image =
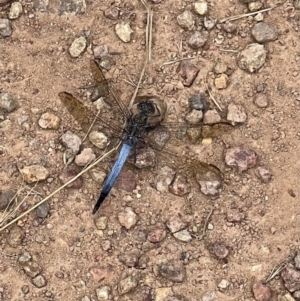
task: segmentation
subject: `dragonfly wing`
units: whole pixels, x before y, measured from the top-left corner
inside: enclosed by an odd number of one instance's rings
[[[109,92],[109,87],[107,82],[101,69],[98,65],[95,60],[91,60],[90,62],[90,66],[93,77],[96,83],[97,93],[98,93],[97,97],[99,98],[108,96]]]

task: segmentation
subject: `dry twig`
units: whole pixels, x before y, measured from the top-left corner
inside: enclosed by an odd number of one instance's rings
[[[213,209],[211,209],[205,221],[205,222],[202,232],[202,234],[199,238],[198,236],[198,240],[202,240],[204,237],[206,233],[208,223],[211,216],[213,212]]]
[[[161,68],[166,65],[170,65],[184,60],[190,60],[196,58],[194,57],[187,57],[185,58],[181,58],[173,61],[169,61],[162,64],[160,67]]]
[[[278,268],[274,267],[273,268],[265,283],[268,283],[269,282],[277,275],[282,271],[287,263],[287,261],[284,261],[284,262],[277,267]]]

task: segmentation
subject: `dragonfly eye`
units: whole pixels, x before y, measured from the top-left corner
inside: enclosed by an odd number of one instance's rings
[[[146,115],[154,114],[155,110],[155,109],[154,105],[150,102],[146,101],[142,101],[144,102],[140,102],[137,106],[140,112]]]

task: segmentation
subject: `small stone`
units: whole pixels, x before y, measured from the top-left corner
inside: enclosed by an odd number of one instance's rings
[[[203,93],[198,93],[200,94],[195,94],[190,97],[189,99],[189,103],[190,107],[192,110],[196,110],[205,111],[208,107],[207,98],[205,94]]]
[[[48,170],[44,167],[40,165],[32,165],[30,166],[26,166],[22,169],[19,171],[21,172],[25,182],[29,184],[42,181],[48,178],[50,174]]]
[[[88,296],[84,296],[81,300],[82,301],[91,301],[89,297]]]
[[[158,172],[158,174],[156,178],[156,190],[160,192],[167,192],[172,181],[174,177],[175,171],[167,166],[163,166],[165,167],[160,168]]]
[[[136,151],[135,166],[140,169],[143,168],[154,167],[156,163],[156,154],[154,150],[152,148],[148,147],[143,147],[145,148],[137,149]]]
[[[283,295],[278,295],[278,301],[295,301],[294,297],[297,295],[295,291],[293,294],[293,296],[289,293],[287,293]]]
[[[242,123],[246,122],[247,119],[247,115],[245,109],[242,105],[237,105],[232,103],[228,105],[227,120],[233,123],[233,124],[238,123]]]
[[[104,301],[109,299],[110,291],[111,293],[111,288],[108,286],[104,286],[96,289],[96,293],[98,301]]]
[[[293,300],[288,299],[290,300],[283,300],[286,301],[294,301],[295,300],[298,301],[300,300],[300,291],[295,291],[293,294],[294,300]]]
[[[37,217],[43,218],[47,217],[48,213],[49,215],[50,206],[48,202],[47,201],[45,202],[40,205],[35,209],[35,213]]]
[[[24,294],[28,294],[30,290],[29,291],[29,286],[27,285],[23,285],[21,288],[21,289]]]
[[[22,266],[22,267],[27,275],[32,278],[36,277],[42,270],[42,269],[35,261],[31,261],[29,262],[25,262]]]
[[[20,2],[16,2],[12,3],[12,4],[10,8],[9,15],[9,19],[17,19],[19,17],[23,10],[22,5]]]
[[[228,69],[227,65],[223,62],[219,60],[219,61],[216,62],[214,66],[214,72],[218,74],[221,74],[226,73],[227,69]]]
[[[271,25],[264,22],[258,22],[260,23],[256,23],[251,29],[251,34],[254,39],[259,43],[264,43],[276,40],[278,38],[278,34],[275,28]]]
[[[17,105],[17,104],[14,98],[7,93],[0,93],[0,108],[1,108],[10,113],[11,112],[16,109]],[[1,34],[1,18],[0,20],[0,36]]]
[[[300,251],[298,251],[297,254],[294,259],[295,265],[296,268],[300,270]]]
[[[219,123],[221,121],[221,117],[217,111],[216,109],[211,109],[213,110],[209,110],[205,112],[203,119],[204,124],[212,124]]]
[[[110,7],[104,11],[104,16],[109,19],[112,20],[117,20],[119,17],[119,9],[115,7]]]
[[[211,30],[217,23],[218,20],[217,19],[210,16],[205,16],[204,19],[204,26],[207,30]],[[222,43],[224,39],[224,38],[222,35]],[[220,36],[221,38],[221,35]]]
[[[165,263],[164,263],[159,266],[159,271],[161,275],[162,276],[167,279],[174,282],[181,283],[183,282],[186,276],[185,266],[184,266],[182,262],[173,261],[169,261]]]
[[[207,2],[203,1],[199,2],[194,3],[194,8],[195,12],[201,16],[205,15],[206,13],[207,15],[208,10],[208,6]]]
[[[196,175],[196,179],[199,185],[200,185],[200,189],[203,194],[206,195],[210,196],[215,197],[219,195],[221,191],[221,181],[217,179],[215,180],[202,180],[197,178],[197,176]],[[203,145],[203,140],[202,143]]]
[[[245,217],[245,215],[243,213],[236,209],[232,209],[227,211],[227,220],[230,222],[241,222]]]
[[[268,105],[268,100],[266,95],[260,93],[255,96],[254,103],[257,107],[262,108],[266,108]]]
[[[100,216],[96,215],[94,219],[94,223],[97,229],[100,230],[105,230],[107,227],[108,218],[105,216]]]
[[[39,126],[44,129],[58,129],[60,124],[60,118],[54,114],[50,112],[45,112],[47,113],[42,114],[39,120],[38,121]]]
[[[176,216],[171,216],[173,217],[170,217],[166,224],[166,225],[172,233],[178,232],[178,231],[182,230],[187,227],[187,223],[182,221],[180,217]]]
[[[169,191],[174,194],[179,196],[183,196],[191,192],[191,185],[188,181],[187,177],[185,175],[181,174],[176,174],[170,186],[169,187]]]
[[[182,60],[184,61],[181,61],[176,70],[177,73],[181,79],[182,84],[185,86],[190,87],[193,83],[197,76],[200,70],[195,66],[186,60]]]
[[[116,35],[125,43],[127,43],[131,41],[131,36],[134,31],[131,28],[129,24],[122,21],[122,22],[116,24],[115,29]]]
[[[91,176],[94,181],[100,184],[104,184],[103,183],[107,175],[107,172],[106,171],[96,167],[97,168],[94,168],[90,170],[89,171],[90,176]]]
[[[105,268],[107,267],[91,267],[89,270],[89,272],[92,276],[95,283],[98,283],[103,280],[111,276],[112,270],[111,272],[111,267]]]
[[[114,186],[116,189],[123,190],[128,192],[132,192],[135,188],[136,187],[135,174],[132,170],[128,169],[123,169],[119,175],[119,176]]]
[[[230,284],[230,282],[228,280],[224,279],[223,278],[219,284],[218,283],[218,288],[222,290],[223,290],[227,289]]]
[[[158,243],[162,241],[163,241],[167,234],[165,229],[163,228],[157,228],[149,231],[147,238],[150,242],[154,243]]]
[[[185,11],[177,16],[177,21],[178,25],[184,29],[188,30],[192,30],[194,27],[195,22],[194,19],[193,14],[188,10]]]
[[[91,148],[84,148],[80,154],[75,157],[75,161],[76,165],[81,166],[85,166],[93,162],[96,158],[96,156]]]
[[[204,45],[207,41],[209,37],[209,33],[206,31],[196,31],[190,38],[188,42],[189,46],[194,49],[198,49],[204,46]]]
[[[255,283],[252,288],[254,296],[256,301],[269,301],[271,298],[271,292],[269,287],[261,283]]]
[[[132,267],[136,267],[138,265],[139,259],[140,256],[138,251],[132,251],[129,253],[127,253],[119,256],[119,260],[126,266],[130,268]]]
[[[237,27],[236,24],[232,23],[233,22],[226,21],[223,25],[224,32],[225,30],[228,33],[235,33],[237,31]]]
[[[172,294],[173,292],[172,293],[172,288],[168,287],[162,287],[160,288],[156,288],[155,291],[155,301],[167,301],[168,296]],[[154,299],[151,299],[148,301],[152,300]]]
[[[240,69],[245,70],[251,73],[255,72],[256,71],[260,68],[262,67],[265,62],[267,53],[263,45],[261,45],[257,43],[253,43],[246,46],[243,50],[238,53],[237,58],[237,62]]]
[[[222,243],[217,243],[219,242],[212,244],[208,247],[210,253],[216,257],[217,259],[221,260],[227,257],[229,253],[229,251],[226,245]]]
[[[120,281],[118,285],[118,291],[120,295],[123,295],[130,292],[135,288],[138,286],[138,282],[136,278],[132,275]]]
[[[118,213],[118,217],[119,223],[123,226],[128,230],[135,226],[135,225],[137,222],[137,216],[134,211],[133,211],[131,207],[126,207],[126,208]]]
[[[264,5],[260,2],[251,2],[249,3],[248,4],[248,8],[250,12],[252,12],[260,10],[263,6]]]
[[[173,296],[169,296],[166,298],[161,301],[186,301],[186,298],[183,297],[179,295],[175,295]],[[158,301],[160,300],[156,300],[154,301]]]
[[[250,168],[255,167],[257,158],[257,155],[255,151],[247,148],[234,147],[229,149],[228,149],[226,153],[225,160],[226,165],[230,166],[231,167],[237,167],[240,173],[241,172],[245,171]]]
[[[15,197],[16,193],[10,190],[6,190],[4,191],[0,191],[0,211],[6,209],[6,208],[12,200]],[[13,205],[13,202],[12,203]]]
[[[204,301],[214,301],[219,299],[218,295],[216,291],[209,291],[205,293],[202,296],[201,300]]]
[[[59,177],[63,184],[65,184],[75,177],[78,173],[75,169],[67,167],[67,168],[64,169],[62,173]],[[83,183],[83,179],[82,176],[80,176],[74,180],[65,187],[69,188],[73,188],[77,189],[81,188]]]
[[[258,178],[259,178],[263,181],[262,182],[266,183],[270,182],[272,176],[270,171],[266,168],[262,166],[259,166],[256,170],[256,174]]]
[[[295,267],[290,264],[281,272],[281,277],[283,278],[285,286],[289,292],[293,292],[299,290],[300,290],[300,271],[296,270]]]
[[[193,109],[193,110],[188,113],[185,117],[185,120],[190,124],[198,124],[202,121],[203,117],[203,112],[198,110]]]
[[[59,13],[60,15],[64,13],[77,13],[75,14],[84,13],[86,10],[86,1],[84,0],[59,0]]]
[[[25,251],[21,253],[18,258],[18,261],[21,266],[26,263],[31,261],[32,260],[32,256],[26,251]]]
[[[74,40],[69,49],[69,52],[72,57],[76,58],[80,56],[85,50],[87,46],[87,42],[85,38],[83,37],[79,37]]]
[[[100,62],[99,64],[102,69],[109,70],[113,67],[112,66],[116,64],[115,60],[110,56],[106,56],[108,57],[103,57]]]
[[[40,275],[36,276],[36,277],[32,279],[32,283],[37,287],[40,288],[45,287],[47,283],[45,278],[41,275]]]
[[[260,22],[264,20],[264,16],[263,13],[260,12],[256,14],[254,18],[255,21]]]
[[[98,148],[102,150],[106,148],[108,142],[108,138],[104,133],[95,131],[93,131],[89,134],[88,138],[89,137],[90,142]]]
[[[24,237],[24,233],[22,229],[20,227],[16,226],[14,226],[10,231],[7,237],[7,242],[10,246],[15,248],[19,246],[22,242]]]
[[[294,0],[293,3],[295,9],[299,10],[300,8],[300,2],[298,0]]]
[[[229,83],[229,78],[226,74],[223,74],[219,75],[219,76],[215,78],[214,82],[217,89],[223,89],[227,88],[227,87]]]
[[[148,140],[151,144],[151,146],[159,149],[162,150],[170,138],[171,135],[170,132],[167,128],[163,126],[159,126],[159,127],[154,130],[156,131],[150,131],[148,135],[147,136],[147,142]]]
[[[100,45],[96,46],[93,50],[94,56],[96,59],[101,59],[108,56],[109,54],[109,50],[107,45]]]
[[[112,245],[111,241],[107,240],[103,240],[105,241],[102,241],[101,245],[103,250],[106,251],[111,250],[112,246]]]
[[[0,18],[0,37],[4,38],[7,37],[11,36],[12,34],[12,30],[11,23],[9,19],[6,19]]]
[[[192,236],[191,235],[187,229],[183,229],[185,230],[181,230],[173,234],[174,237],[179,240],[184,242],[188,242],[192,240]]]
[[[79,151],[81,143],[81,140],[79,136],[69,131],[66,132],[66,133],[62,135],[61,140],[64,145],[69,149],[71,150],[72,154],[77,154]]]

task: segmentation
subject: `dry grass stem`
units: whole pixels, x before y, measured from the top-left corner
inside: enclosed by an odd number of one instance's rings
[[[95,123],[98,118],[99,114],[100,114],[100,110],[99,109],[94,119],[89,128],[82,141],[82,144],[86,139],[87,137]]]
[[[277,267],[278,268],[274,267],[273,268],[265,283],[268,283],[269,282],[277,275],[282,271],[287,263],[287,261],[284,261],[284,262]]]
[[[216,99],[215,99],[213,95],[207,85],[207,90],[211,99],[212,99],[214,103],[218,108],[221,112],[223,111]]]
[[[236,54],[239,53],[239,50],[227,49],[220,48],[219,50],[223,52],[227,52]]]
[[[169,61],[162,64],[160,67],[161,68],[164,66],[173,64],[184,60],[188,60],[195,59],[195,57],[188,57],[186,58],[181,58],[173,61]]]
[[[202,234],[198,239],[198,240],[202,240],[204,237],[206,233],[209,220],[210,220],[211,215],[212,215],[214,210],[212,209],[211,209],[205,221],[204,228],[203,226]]]

